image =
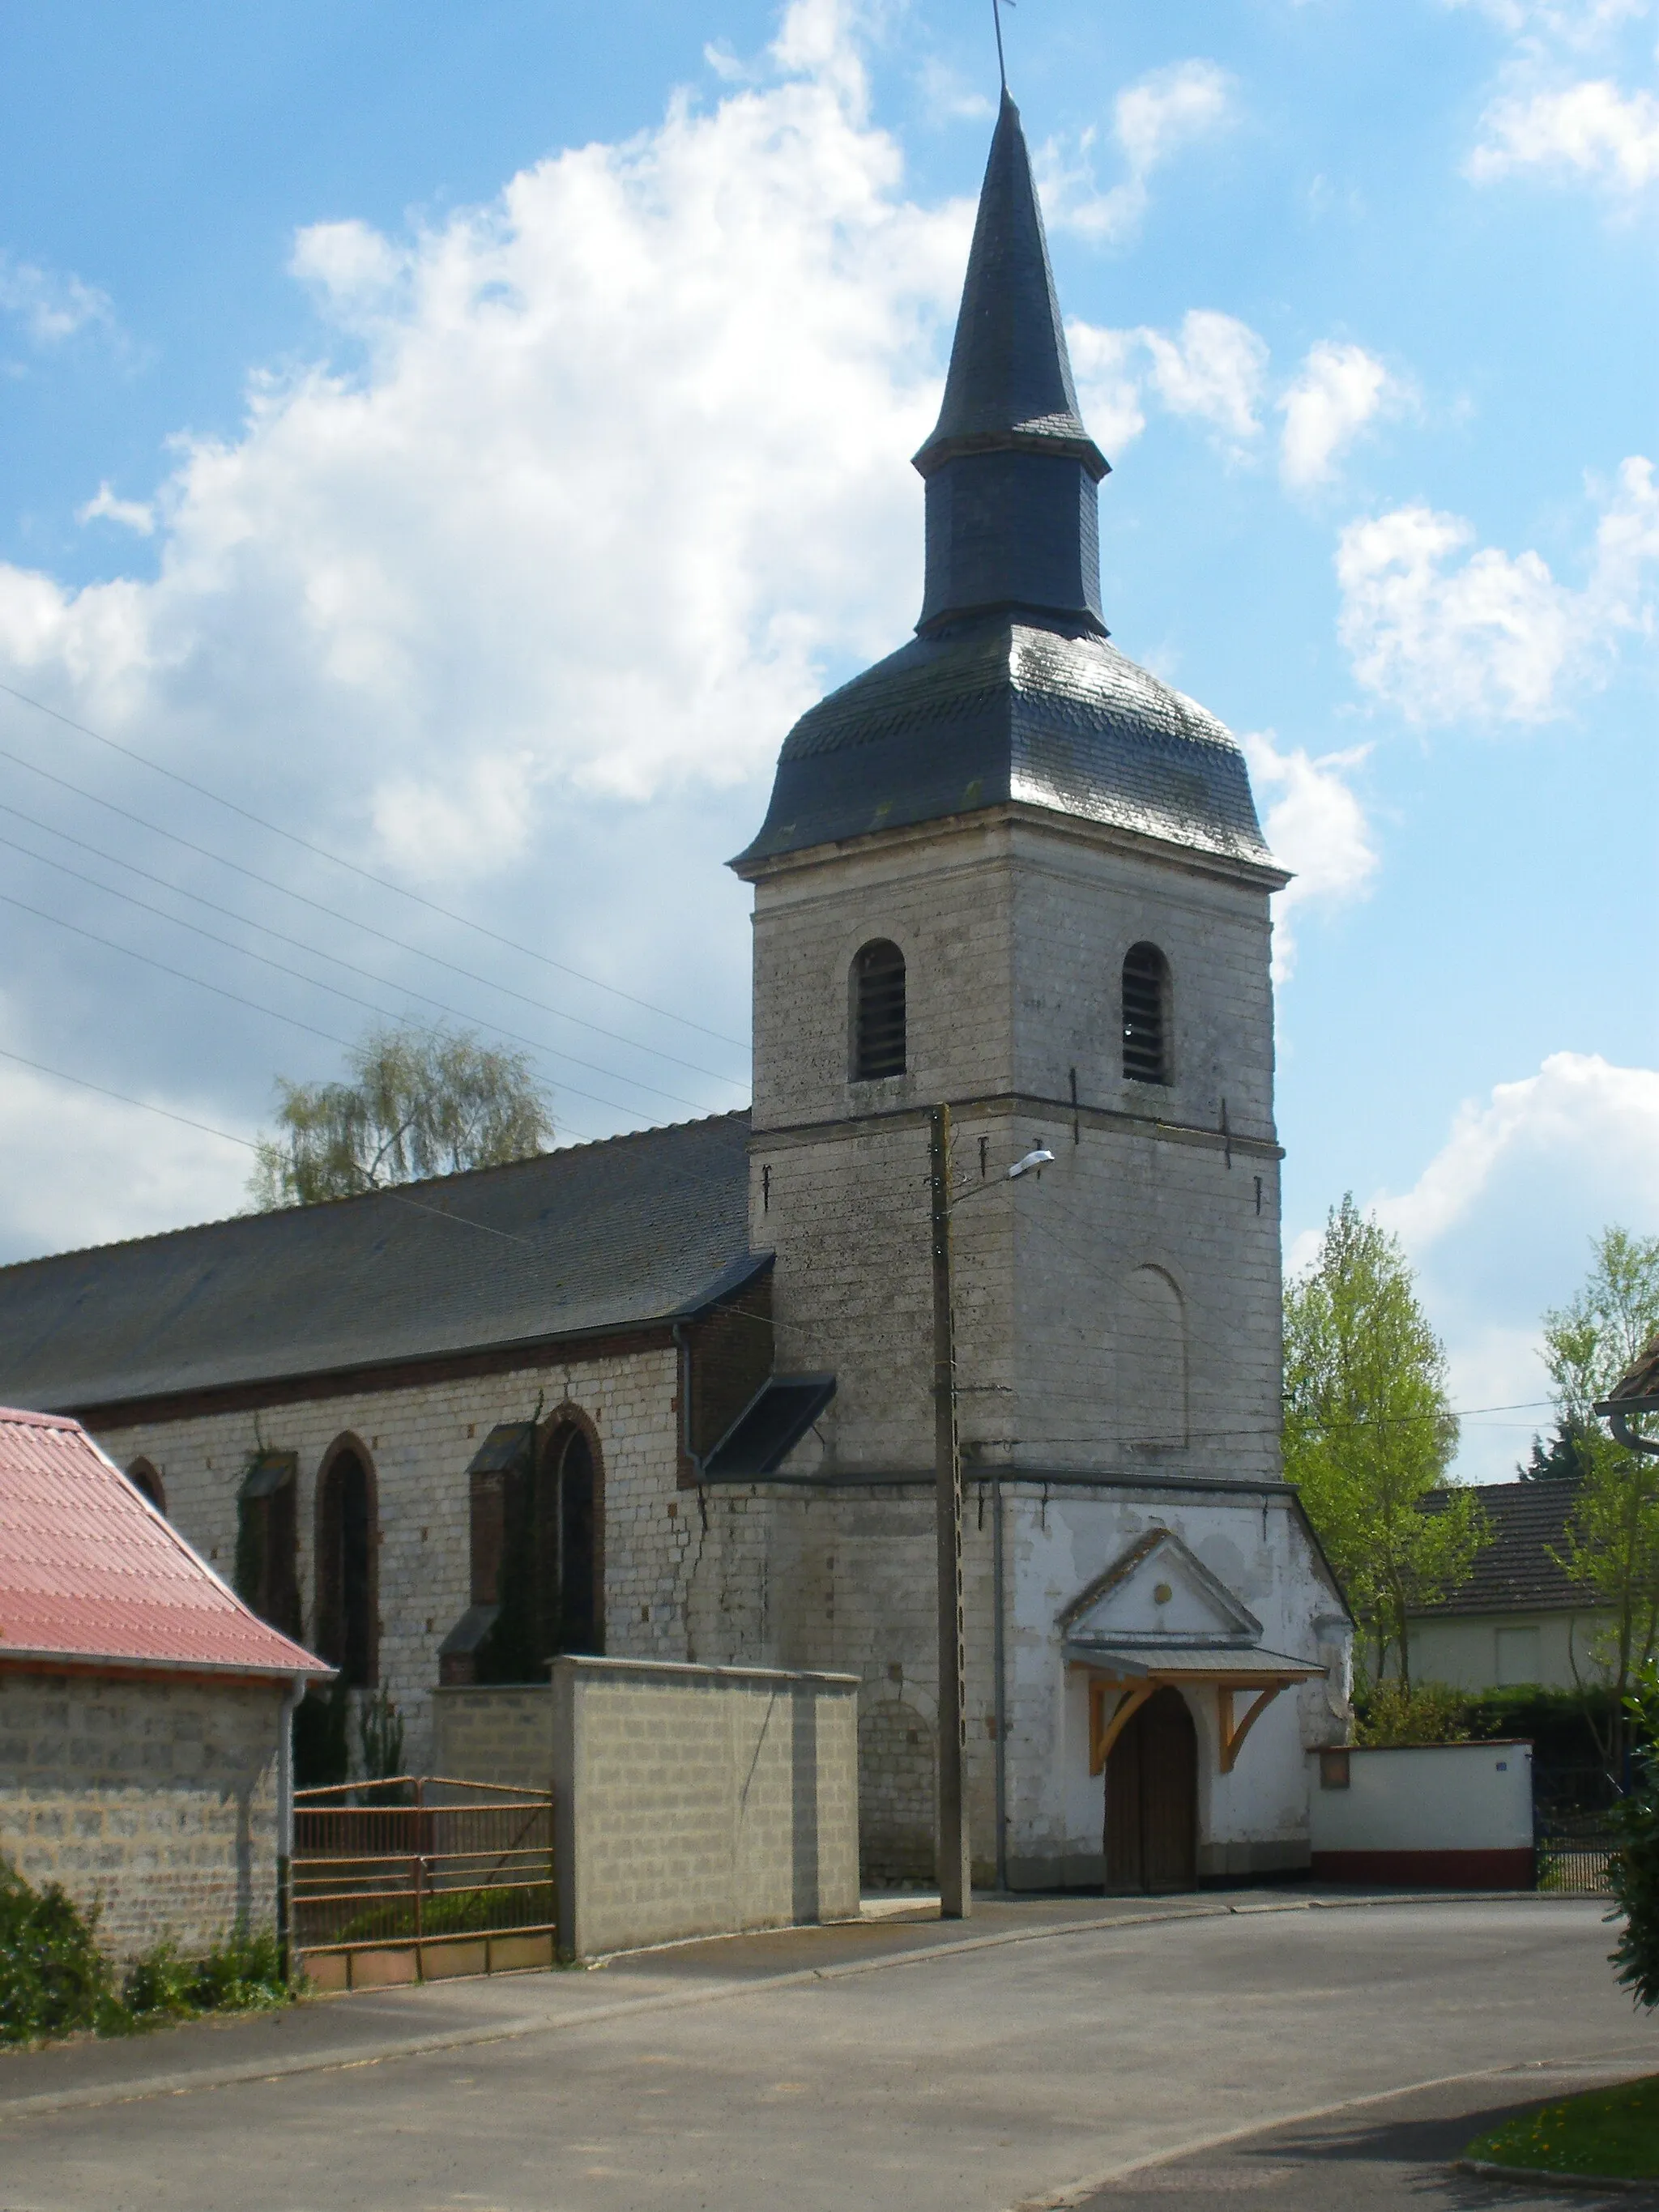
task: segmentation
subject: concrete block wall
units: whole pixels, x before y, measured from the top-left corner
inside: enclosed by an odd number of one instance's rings
[[[379,1528],[377,1559],[380,1679],[398,1706],[405,1726],[405,1759],[413,1770],[433,1762],[432,1693],[438,1680],[437,1648],[467,1606],[470,1593],[468,1464],[493,1425],[530,1418],[541,1405],[545,1420],[566,1401],[590,1417],[599,1439],[604,1478],[605,1602],[608,1649],[624,1655],[685,1656],[688,1615],[698,1609],[700,1577],[715,1579],[694,1499],[678,1489],[678,1355],[666,1342],[661,1348],[589,1356],[497,1374],[325,1395],[253,1411],[198,1413],[115,1428],[94,1427],[99,1443],[124,1468],[143,1455],[162,1477],[169,1519],[228,1581],[234,1576],[237,1492],[250,1455],[261,1446],[297,1453],[299,1562],[305,1635],[315,1633],[316,1480],[331,1446],[344,1436],[355,1439],[374,1480]]]
[[[568,1658],[555,1662],[553,1739],[561,1948],[582,1957],[701,1935],[858,1916],[857,1681],[836,1675]]]
[[[275,1925],[276,1895],[276,1762],[285,1682],[242,1682],[202,1675],[119,1679],[76,1671],[52,1674],[0,1664],[0,1851],[34,1886],[57,1881],[83,1907],[98,1906],[100,1942],[118,1960],[171,1940],[185,1955],[203,1954],[238,1929],[258,1933]]]
[[[551,1685],[439,1687],[433,1699],[433,1771],[441,1778],[539,1790],[552,1787]]]

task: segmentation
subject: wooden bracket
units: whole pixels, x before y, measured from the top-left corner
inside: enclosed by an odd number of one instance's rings
[[[1232,1771],[1243,1741],[1257,1718],[1279,1694],[1283,1684],[1273,1681],[1259,1692],[1235,1725],[1234,1717],[1234,1687],[1218,1684],[1217,1690],[1219,1745],[1219,1768],[1222,1774]]]
[[[1159,1685],[1147,1679],[1130,1684],[1096,1676],[1090,1680],[1090,1775],[1102,1774],[1113,1746],[1135,1713],[1152,1696]],[[1108,1715],[1108,1698],[1116,1696],[1120,1701]]]

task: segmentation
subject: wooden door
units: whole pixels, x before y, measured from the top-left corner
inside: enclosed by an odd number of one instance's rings
[[[1194,1888],[1196,1877],[1197,1743],[1191,1714],[1181,1692],[1167,1686],[1148,1699],[1118,1737],[1107,1761],[1105,1819],[1106,1886],[1109,1891],[1170,1892]]]

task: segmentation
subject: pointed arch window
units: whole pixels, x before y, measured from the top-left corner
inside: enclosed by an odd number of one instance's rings
[[[1133,945],[1124,958],[1121,983],[1122,1066],[1126,1079],[1166,1085],[1170,1082],[1171,991],[1168,963],[1159,948],[1147,941]]]
[[[907,1063],[906,964],[901,950],[890,940],[880,939],[866,944],[856,955],[853,968],[854,1078],[862,1082],[904,1074]]]
[[[317,1602],[316,1640],[319,1654],[338,1668],[341,1680],[349,1687],[373,1687],[378,1680],[375,1493],[373,1476],[367,1456],[355,1442],[342,1442],[326,1461],[317,1493],[316,1570]]]

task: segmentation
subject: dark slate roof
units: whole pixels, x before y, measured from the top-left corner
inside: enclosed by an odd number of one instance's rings
[[[1108,467],[1086,431],[1079,413],[1040,210],[1018,110],[1005,89],[983,182],[941,413],[931,436],[915,459],[925,475],[954,453],[985,446],[1018,444],[1073,453],[1097,478]]]
[[[927,482],[927,579],[918,638],[811,709],[786,739],[764,826],[732,866],[746,875],[788,854],[878,831],[960,816],[1012,800],[1271,870],[1240,750],[1221,722],[1127,659],[1107,638],[1098,587],[1097,482],[1106,467],[1080,416],[1018,111],[1005,94],[986,173],[941,412],[934,432],[915,459]]]
[[[215,1388],[301,1377],[665,1322],[698,1310],[766,1264],[748,1250],[746,1114],[737,1114],[628,1136],[345,1200],[260,1214],[0,1268],[0,1401],[56,1412],[80,1410]]]
[[[1468,1579],[1438,1604],[1413,1610],[1431,1616],[1494,1613],[1525,1610],[1584,1610],[1592,1601],[1583,1587],[1571,1582],[1550,1552],[1565,1554],[1565,1524],[1579,1493],[1577,1481],[1562,1478],[1481,1486],[1475,1493],[1488,1516],[1493,1540],[1479,1553]],[[1443,1504],[1445,1492],[1432,1492],[1424,1500],[1430,1511]]]
[[[963,624],[945,635],[917,639],[831,695],[802,717],[785,741],[765,825],[735,866],[830,842],[968,812],[1012,799],[1268,868],[1274,866],[1260,830],[1242,751],[1219,720],[1127,659],[1107,640],[997,617]]]
[[[1598,1412],[1614,1408],[1626,1413],[1650,1413],[1659,1411],[1659,1333],[1655,1334],[1629,1370],[1615,1384]]]

